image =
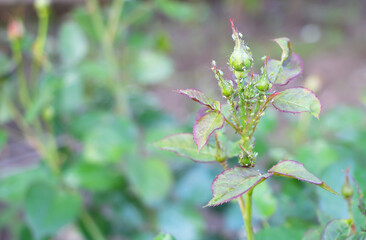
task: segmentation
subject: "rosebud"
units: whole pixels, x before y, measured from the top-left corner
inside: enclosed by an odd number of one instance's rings
[[[265,72],[259,79],[257,83],[256,84],[256,88],[260,91],[265,92],[270,88],[270,84],[268,80],[267,74]]]
[[[12,20],[9,24],[8,26],[7,33],[9,39],[12,40],[20,39],[23,36],[24,32],[24,28],[22,22],[21,22],[18,20]]]
[[[232,84],[231,84],[228,82],[224,80],[220,80],[218,84],[221,90],[223,96],[228,97],[229,97],[233,94],[234,90]]]
[[[252,55],[249,48],[245,45],[244,41],[241,39],[242,35],[236,31],[234,27],[233,22],[231,22],[232,24],[233,34],[233,38],[235,42],[235,45],[234,50],[231,55],[229,61],[232,68],[237,71],[243,71],[244,69],[248,69],[252,66],[253,60]]]
[[[243,79],[245,75],[246,74],[242,71],[239,71],[233,70],[234,73],[236,78],[239,79]]]
[[[346,174],[346,178],[345,182],[342,187],[341,192],[342,196],[345,198],[349,198],[353,196],[354,192],[352,187],[349,183],[349,179],[347,175]]]
[[[244,153],[246,154],[241,154],[239,161],[239,163],[241,166],[248,167],[252,167],[254,163],[254,159],[252,155],[248,154]]]

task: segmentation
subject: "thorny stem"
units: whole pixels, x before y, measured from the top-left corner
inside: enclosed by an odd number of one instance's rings
[[[254,236],[252,224],[252,195],[253,189],[250,189],[245,195],[245,200],[246,208],[245,206],[246,213],[244,217],[246,231],[248,240],[254,240]]]

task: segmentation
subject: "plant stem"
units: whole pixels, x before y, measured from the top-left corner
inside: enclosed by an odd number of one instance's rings
[[[236,199],[238,199],[238,203],[242,214],[242,217],[245,223],[246,210],[245,209],[245,204],[242,196],[241,196]]]
[[[225,118],[226,123],[227,123],[237,132],[242,135],[242,131],[233,124],[232,122]]]
[[[253,189],[250,189],[245,195],[245,210],[246,214],[244,216],[245,226],[248,240],[254,240],[254,236],[252,224],[252,193]]]
[[[351,229],[353,234],[357,233],[356,232],[356,230],[354,218],[352,210],[352,201],[351,197],[350,197],[346,199],[347,201],[348,210],[349,214],[349,219],[350,219],[352,223],[351,224]]]
[[[93,240],[106,240],[106,238],[105,238],[100,230],[97,225],[86,210],[83,210],[81,217],[81,220],[85,227],[87,229]]]
[[[238,202],[242,215],[243,221],[244,219],[245,226],[247,225],[246,222],[246,213],[245,204],[242,196],[241,196],[237,198]],[[225,162],[220,162],[220,163],[226,171],[228,169],[227,162],[228,161],[223,161]],[[251,216],[250,217],[250,223],[251,221]],[[251,215],[251,210],[250,209],[250,213]],[[249,191],[252,192],[252,190]],[[250,240],[249,237],[248,239]]]

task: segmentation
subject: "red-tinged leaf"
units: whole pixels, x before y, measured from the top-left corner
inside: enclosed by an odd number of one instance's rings
[[[294,79],[302,73],[303,69],[303,63],[300,57],[292,51],[291,46],[290,40],[287,38],[279,38],[274,40],[281,48],[283,52],[282,53],[281,60],[276,60],[272,59],[268,60],[267,67],[267,72],[269,80],[273,83],[279,85],[286,85],[289,81]]]
[[[184,89],[186,90],[181,89],[180,90],[176,90],[176,92],[186,96],[195,101],[213,110],[219,110],[221,109],[221,105],[219,101],[213,100],[208,97],[203,93],[199,90],[195,89]]]
[[[319,100],[316,96],[311,90],[304,88],[299,87],[297,88],[293,88],[287,89],[281,92],[276,96],[273,99],[272,103],[275,108],[281,111],[285,112],[296,113],[307,112],[311,113],[314,117],[318,118],[321,110],[321,105]]]
[[[240,196],[248,191],[272,175],[271,173],[262,174],[252,168],[248,168],[236,166],[236,167],[226,170],[219,174],[212,183],[211,188],[213,195],[212,200],[205,206],[214,206],[222,204]]]
[[[273,166],[269,171],[268,169],[268,173],[271,173],[275,175],[281,176],[298,179],[299,180],[308,182],[319,186],[326,190],[335,194],[338,195],[338,194],[322,181],[318,178],[308,171],[306,169],[303,164],[293,160],[284,160]]]
[[[215,111],[211,111],[199,117],[196,121],[193,127],[193,134],[194,140],[197,146],[199,152],[207,143],[209,138],[214,131],[220,129],[224,126],[225,119],[223,115],[219,112]]]
[[[212,147],[208,146],[203,147],[203,149],[199,152],[197,151],[197,147],[194,141],[192,133],[181,133],[166,137],[156,143],[156,146],[161,149],[170,151],[175,153],[180,156],[190,159],[197,162],[214,162],[216,158],[216,149]]]

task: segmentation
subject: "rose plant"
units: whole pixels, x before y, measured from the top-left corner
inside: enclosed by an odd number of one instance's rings
[[[245,224],[247,239],[252,240],[254,236],[252,224],[252,193],[256,186],[272,176],[279,176],[298,179],[318,186],[334,194],[339,195],[320,179],[308,171],[302,163],[292,160],[282,160],[265,172],[261,172],[255,168],[258,153],[254,151],[255,143],[254,133],[262,117],[270,106],[282,112],[293,113],[307,112],[319,119],[321,105],[319,100],[311,90],[301,87],[289,88],[279,91],[275,88],[279,86],[285,86],[292,80],[296,79],[303,71],[303,63],[300,57],[293,52],[290,40],[286,37],[274,39],[282,50],[281,60],[271,59],[268,55],[262,58],[263,64],[259,73],[254,73],[253,66],[254,61],[250,49],[244,41],[241,33],[237,30],[230,19],[233,32],[232,36],[235,43],[234,49],[228,61],[233,74],[231,80],[225,79],[223,73],[217,66],[215,61],[212,62],[212,70],[216,78],[223,97],[227,100],[226,104],[210,98],[201,91],[196,89],[182,89],[175,91],[197,102],[203,106],[197,115],[193,128],[193,133],[185,133],[169,136],[157,142],[157,146],[162,149],[174,152],[183,157],[189,158],[197,162],[218,162],[224,169],[212,182],[212,189],[213,197],[205,207],[216,206],[234,200],[238,201]],[[235,158],[239,160],[235,167],[230,168],[228,162],[230,158]],[[232,129],[235,134],[234,140],[229,140],[231,135],[226,126]]]

